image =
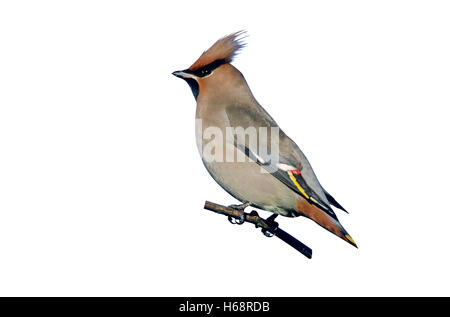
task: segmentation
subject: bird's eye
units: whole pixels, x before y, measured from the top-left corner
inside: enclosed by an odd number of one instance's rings
[[[202,69],[201,71],[201,75],[204,76],[210,74],[211,71],[208,69]]]

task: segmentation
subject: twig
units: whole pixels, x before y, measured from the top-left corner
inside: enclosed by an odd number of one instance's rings
[[[251,213],[247,213],[242,210],[240,210],[224,206],[207,201],[205,201],[204,208],[213,212],[231,217],[237,219],[242,219],[246,222],[254,224],[256,228],[261,228],[264,234],[268,237],[267,232],[271,233],[271,234],[276,236],[283,241],[291,246],[304,255],[308,258],[312,258],[312,250],[307,246],[280,228],[275,221],[268,221],[262,218],[258,215],[256,211],[252,211]]]

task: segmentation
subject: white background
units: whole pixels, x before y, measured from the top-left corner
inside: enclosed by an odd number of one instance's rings
[[[161,295],[290,296],[449,295],[449,167],[450,4],[446,1],[372,1],[218,2],[190,0],[177,2],[121,1],[5,1],[0,4],[0,295],[83,295],[152,296]],[[257,99],[306,153],[323,185],[350,211],[349,215],[337,211],[340,220],[360,247],[356,249],[305,218],[279,218],[280,226],[314,249],[310,261],[276,238],[268,239],[250,225],[231,226],[225,218],[202,209],[205,199],[224,204],[237,203],[213,181],[203,167],[195,146],[194,127],[195,101],[188,86],[170,72],[186,68],[218,38],[243,28],[249,32],[248,45],[233,63],[243,72]]]

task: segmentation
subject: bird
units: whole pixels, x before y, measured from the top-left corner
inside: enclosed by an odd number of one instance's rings
[[[357,248],[354,240],[341,224],[331,206],[347,212],[320,184],[307,158],[293,140],[287,136],[265,109],[258,103],[242,73],[231,63],[239,52],[246,46],[247,31],[238,31],[219,39],[194,62],[189,68],[171,73],[187,82],[196,101],[196,134],[197,146],[207,171],[218,184],[241,203],[232,207],[242,210],[249,206],[272,212],[271,221],[277,216],[296,217],[302,216],[312,220],[322,227]],[[252,131],[266,129],[266,134],[256,133],[257,143],[265,145],[272,152],[275,148],[272,143],[272,139],[277,139],[276,147],[278,157],[275,164],[267,163],[272,159],[265,153],[261,154],[257,145],[236,133],[237,129]],[[220,133],[223,139],[221,143],[217,140],[215,150],[211,150],[211,140],[213,135],[217,138]],[[246,159],[236,160],[239,154]]]

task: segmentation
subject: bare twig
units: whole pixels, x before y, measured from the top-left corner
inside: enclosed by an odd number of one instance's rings
[[[251,213],[247,213],[242,210],[240,210],[224,206],[207,201],[205,201],[204,208],[213,212],[231,217],[235,219],[242,219],[246,222],[254,224],[256,228],[261,228],[264,234],[268,236],[267,232],[276,236],[286,243],[288,244],[307,257],[310,258],[312,257],[312,250],[301,242],[280,228],[275,221],[267,221],[267,219],[264,219],[259,216],[256,211],[252,211]]]

